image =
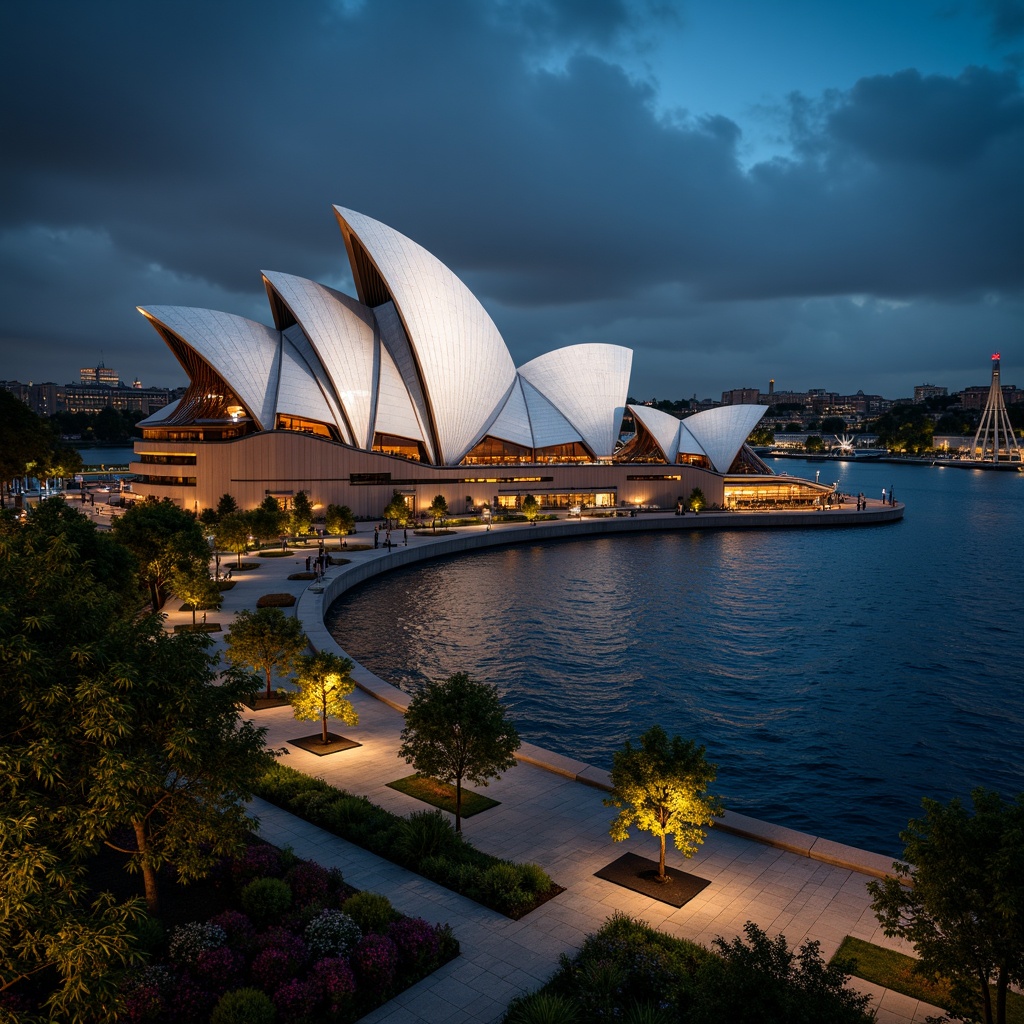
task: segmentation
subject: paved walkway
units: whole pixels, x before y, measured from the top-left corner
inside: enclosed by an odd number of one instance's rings
[[[731,940],[750,919],[772,934],[783,932],[793,947],[815,938],[828,959],[846,934],[913,952],[883,936],[870,908],[864,875],[715,829],[690,863],[672,855],[669,862],[710,880],[712,884],[679,910],[595,878],[594,872],[627,851],[654,857],[657,842],[643,833],[616,845],[607,836],[613,810],[602,805],[603,792],[568,777],[521,763],[485,791],[502,804],[464,822],[465,833],[480,849],[503,857],[540,863],[567,891],[516,923],[258,800],[252,805],[264,837],[329,866],[337,866],[354,886],[385,892],[401,912],[451,924],[462,946],[462,956],[366,1018],[371,1022],[438,1024],[499,1021],[511,997],[537,989],[556,969],[560,953],[571,952],[615,910],[627,912],[671,934],[707,944],[720,935]],[[357,727],[332,726],[363,746],[322,758],[292,746],[285,763],[348,789],[400,814],[426,806],[384,785],[412,771],[396,756],[403,719],[400,712],[359,690],[352,697],[360,718]],[[293,557],[245,559],[261,563],[258,569],[237,573],[220,612],[206,614],[227,629],[238,610],[253,607],[260,594],[275,592],[303,593],[310,583],[285,578],[305,568],[305,553],[300,546]],[[856,987],[873,995],[878,1021],[890,1024],[918,1022],[940,1011],[909,998],[856,980]],[[295,722],[287,707],[259,712],[254,718],[268,729],[268,743],[277,747],[317,730],[315,724]],[[365,561],[392,558],[384,549],[350,552],[353,569]],[[167,604],[168,626],[192,621],[173,599]],[[409,546],[425,547],[435,542],[409,533]],[[222,649],[223,632],[211,634]],[[330,568],[329,577],[348,570]]]

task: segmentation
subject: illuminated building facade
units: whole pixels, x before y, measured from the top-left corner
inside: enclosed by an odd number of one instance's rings
[[[683,421],[645,406],[629,406],[637,431],[620,439],[633,353],[617,344],[583,344],[555,349],[517,367],[490,316],[459,278],[421,246],[386,225],[348,209],[335,207],[358,297],[283,272],[262,272],[273,322],[270,326],[219,311],[161,306],[140,309],[183,366],[191,382],[183,397],[139,424],[144,439],[136,443],[136,493],[170,498],[193,510],[211,507],[227,492],[244,508],[256,505],[269,493],[286,503],[302,489],[315,504],[348,504],[357,516],[377,517],[396,489],[418,513],[440,493],[454,511],[486,504],[514,508],[530,493],[545,507],[651,505],[670,508],[698,486],[710,505],[729,506],[731,479],[764,478],[764,489],[778,491],[788,505],[817,504],[829,488],[773,475],[743,443],[765,408],[744,404],[708,410]]]

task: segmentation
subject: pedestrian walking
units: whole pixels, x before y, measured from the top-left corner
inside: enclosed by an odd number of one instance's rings
[[[305,568],[306,572],[309,572],[311,567],[311,556],[307,555],[305,562]]]
[[[403,540],[405,547],[408,543],[408,533],[407,528],[403,527]]]
[[[882,504],[884,505],[886,502],[886,490],[883,486],[882,490],[881,495]]]
[[[379,546],[379,532],[375,527],[374,536],[374,547],[376,550]]]

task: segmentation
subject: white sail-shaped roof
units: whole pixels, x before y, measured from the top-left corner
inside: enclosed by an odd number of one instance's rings
[[[679,429],[682,422],[675,416],[650,406],[630,405],[629,410],[651,435],[659,446],[668,464],[674,464],[679,450]]]
[[[581,434],[584,441],[597,458],[609,457],[613,454],[621,425],[628,389],[632,351],[621,346],[602,344],[580,344],[547,352],[519,368],[520,375],[532,384],[556,406]]]
[[[529,416],[535,447],[539,448],[582,441],[582,436],[551,402],[546,398],[524,378],[519,377]]]
[[[415,356],[394,303],[389,301],[375,308],[374,312],[379,332],[380,352],[389,354],[406,390],[419,425],[416,436],[424,440],[431,461],[436,461],[437,456],[432,437],[430,414],[427,399],[421,386]]]
[[[277,272],[264,271],[263,276],[289,309],[313,347],[330,381],[333,397],[340,401],[358,447],[369,447],[372,441],[371,422],[373,397],[376,391],[375,330],[373,311],[350,297],[313,281]]]
[[[764,415],[767,407],[758,405],[730,405],[707,410],[690,417],[685,421],[685,425],[707,455],[716,471],[726,474],[749,434]]]
[[[211,310],[171,306],[140,307],[142,313],[179,337],[205,361],[225,380],[252,415],[259,430],[273,429],[278,386],[279,356],[281,335],[277,330],[236,315]]]
[[[529,413],[522,390],[521,379],[517,376],[508,397],[498,415],[485,432],[489,435],[516,444],[531,448],[535,446]]]
[[[379,388],[376,405],[375,431],[417,440],[425,441],[424,433],[401,375],[386,348],[380,345],[380,361]]]
[[[416,356],[438,443],[437,461],[456,465],[480,434],[513,382],[516,368],[496,327],[477,299],[454,273],[421,246],[386,225],[357,212],[334,206],[351,254],[356,251],[348,234],[354,235],[384,282],[405,327]],[[353,271],[358,284],[369,275],[360,255],[353,259]]]
[[[296,346],[286,336],[282,340],[281,364],[276,412],[312,420],[336,426],[347,440],[348,433],[339,417],[336,409],[329,404],[316,377]],[[298,326],[289,329],[304,340]]]
[[[680,453],[694,455],[707,455],[703,448],[687,427],[688,420],[680,422],[677,436],[675,444],[676,454],[673,458],[674,462]]]

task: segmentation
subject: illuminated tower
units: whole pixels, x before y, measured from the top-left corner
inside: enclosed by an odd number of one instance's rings
[[[992,355],[993,366],[991,386],[987,402],[972,444],[972,455],[976,460],[983,461],[999,462],[1002,450],[1004,460],[1021,460],[1021,450],[1009,420],[1003,398],[1000,382],[1000,353]]]

